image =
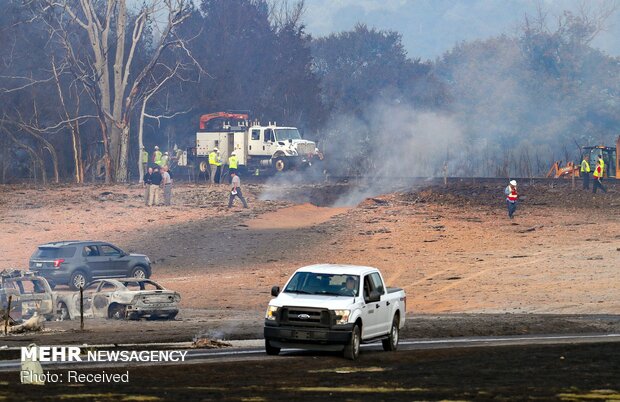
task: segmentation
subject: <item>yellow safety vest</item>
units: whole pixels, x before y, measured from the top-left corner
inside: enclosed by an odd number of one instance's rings
[[[605,169],[605,164],[603,159],[600,159],[601,173],[601,177],[605,176],[604,175]]]
[[[218,161],[217,154],[215,151],[212,151],[209,155],[209,164],[211,165],[220,166],[221,164],[222,163]]]
[[[158,165],[161,165],[162,152],[158,150],[154,152],[154,163]]]
[[[238,167],[238,160],[236,156],[230,156],[228,161],[229,167],[229,168],[233,169],[237,169]]]
[[[148,163],[149,157],[149,155],[147,151],[143,151],[142,154],[142,158],[141,163]]]
[[[603,169],[601,165],[600,167],[600,174],[599,171],[599,166],[597,166],[594,171],[593,176],[596,178],[603,177]]]
[[[589,163],[584,159],[581,164],[581,171],[582,173],[585,172],[589,173],[591,171]]]

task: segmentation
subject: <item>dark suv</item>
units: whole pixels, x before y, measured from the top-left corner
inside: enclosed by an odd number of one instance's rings
[[[30,259],[29,266],[30,270],[46,278],[51,287],[67,284],[75,291],[95,278],[116,277],[128,277],[149,278],[151,274],[150,260],[146,255],[138,254],[129,254],[112,244],[96,241],[63,241],[40,245]]]

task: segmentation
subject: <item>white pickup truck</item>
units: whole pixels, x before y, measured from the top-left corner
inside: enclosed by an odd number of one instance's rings
[[[380,272],[375,268],[363,266],[320,264],[300,268],[290,278],[281,293],[279,287],[274,286],[270,292],[275,298],[270,301],[265,318],[264,334],[266,353],[270,355],[277,355],[282,348],[297,348],[338,351],[342,350],[345,357],[354,360],[359,356],[360,344],[381,339],[385,351],[397,350],[400,329],[404,327],[406,311],[406,295],[403,289],[386,287]]]

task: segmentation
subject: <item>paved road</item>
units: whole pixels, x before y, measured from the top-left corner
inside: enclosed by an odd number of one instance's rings
[[[457,349],[456,348],[540,345],[581,344],[620,342],[620,334],[600,334],[556,335],[551,334],[547,335],[515,336],[469,337],[415,340],[409,339],[400,340],[399,350]],[[267,356],[262,346],[263,340],[241,341],[240,345],[251,345],[229,349],[185,349],[186,344],[165,344],[153,345],[147,350],[180,350],[187,351],[184,362],[174,362],[168,364],[186,364],[276,359],[280,357]],[[167,364],[162,362],[145,362],[81,361],[83,362],[65,363],[45,362],[41,364],[45,370],[72,368],[99,368],[133,366],[147,366]],[[19,371],[21,364],[19,359],[13,360],[4,360],[0,362],[0,372]],[[294,357],[318,353],[294,349],[284,349],[279,356]],[[376,351],[381,350],[381,343],[362,345],[362,351]],[[145,350],[143,345],[120,345],[121,349],[132,350]],[[88,348],[108,348],[112,345],[97,345]]]

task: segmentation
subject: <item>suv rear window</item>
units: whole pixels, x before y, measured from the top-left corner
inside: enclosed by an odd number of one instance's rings
[[[39,247],[33,258],[44,259],[69,258],[74,256],[77,247],[67,247],[63,248],[53,247]]]

